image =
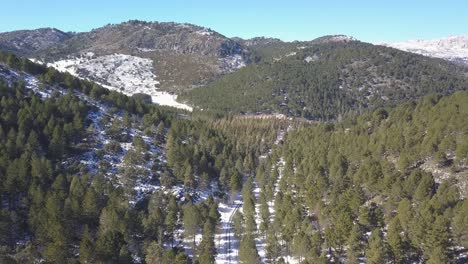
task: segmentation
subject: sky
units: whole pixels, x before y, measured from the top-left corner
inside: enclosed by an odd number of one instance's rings
[[[260,36],[275,37],[286,41],[299,40],[310,40],[324,35],[343,34],[352,36],[360,40],[373,43],[402,41],[410,39],[431,39],[454,35],[468,35],[468,1],[464,0],[424,0],[323,0],[319,1],[311,0],[236,0],[232,1],[214,0],[111,0],[79,0],[75,1],[61,0],[0,0],[3,13],[0,17],[0,32],[45,27],[54,27],[64,31],[87,31],[111,23],[115,24],[133,19],[150,21],[190,23],[208,27],[226,36],[248,38]]]

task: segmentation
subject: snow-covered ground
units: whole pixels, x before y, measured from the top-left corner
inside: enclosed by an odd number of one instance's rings
[[[158,90],[158,82],[154,73],[153,61],[149,59],[123,54],[116,54],[101,56],[96,56],[91,51],[78,57],[74,57],[63,60],[56,61],[47,65],[55,68],[60,71],[69,73],[80,78],[89,79],[98,83],[109,89],[119,91],[127,95],[132,95],[138,93],[144,93],[150,95],[154,104],[170,106],[190,111],[192,111],[192,107],[176,101],[177,95]]]
[[[232,219],[235,213],[239,210],[242,205],[242,198],[240,194],[235,194],[232,198],[230,202],[224,203],[219,203],[219,211],[221,215],[221,221],[220,228],[215,236],[215,242],[217,253],[215,263],[220,264],[234,263],[238,263],[237,256],[238,256],[239,242],[235,239],[233,231],[232,223]]]
[[[444,38],[431,40],[411,40],[402,42],[390,43],[379,43],[382,45],[410,52],[432,57],[440,58],[460,63],[468,64],[468,35],[463,36],[452,36]]]
[[[221,68],[224,73],[229,73],[246,66],[246,64],[244,60],[241,55],[237,54],[235,55],[228,56],[224,58],[220,58],[219,61],[221,65]]]

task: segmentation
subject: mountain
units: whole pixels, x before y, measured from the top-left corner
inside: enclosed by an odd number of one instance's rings
[[[432,93],[449,94],[457,90],[465,90],[468,86],[468,69],[442,60],[401,51],[391,48],[360,42],[344,36],[331,36],[294,46],[284,55],[270,59],[262,60],[223,77],[206,86],[184,93],[182,99],[187,100],[200,111],[210,111],[228,113],[253,113],[260,112],[281,113],[291,116],[300,116],[310,119],[335,119],[347,113],[357,113],[370,109],[394,105]]]
[[[0,33],[0,49],[5,51],[12,52],[19,55],[28,57],[35,55],[39,51],[45,49],[63,42],[72,37],[74,35],[71,33],[66,33],[54,28],[41,28],[43,29],[29,30],[24,30],[2,33]]]
[[[26,56],[54,67],[62,71],[67,71],[78,77],[95,81],[109,88],[121,91],[129,95],[137,93],[146,93],[153,97],[156,103],[174,106],[190,110],[190,107],[177,103],[173,92],[190,89],[205,84],[221,75],[237,70],[249,63],[249,51],[240,44],[210,29],[190,24],[148,22],[138,21],[129,21],[124,23],[113,25],[109,25],[86,32],[68,34],[52,29],[41,29],[30,31],[17,31],[0,34],[0,48],[22,56]]]
[[[468,65],[468,36],[451,36],[449,37],[431,40],[411,40],[402,42],[390,43],[382,43],[381,45],[387,46],[406,51],[419,54],[426,56],[445,59],[453,62],[461,64]]]
[[[343,35],[328,35],[309,41],[286,42],[279,39],[261,37],[249,39],[229,38],[211,29],[190,24],[148,22],[133,20],[118,24],[111,24],[87,32],[75,33],[65,33],[55,29],[44,29],[0,33],[0,49],[44,63],[59,70],[98,83],[106,88],[118,91],[130,96],[134,94],[148,94],[154,103],[176,107],[190,111],[194,109],[222,113],[280,113],[290,116],[300,116],[310,119],[336,119],[348,113],[358,113],[368,109],[393,105],[431,93],[449,94],[457,90],[466,89],[467,69],[439,60],[400,51],[387,47],[360,42],[352,37]],[[462,51],[466,45],[462,36],[437,42],[438,50],[444,54],[452,54],[447,50]]]

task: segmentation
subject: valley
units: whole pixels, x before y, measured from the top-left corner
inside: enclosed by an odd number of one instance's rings
[[[273,38],[229,38],[209,28],[184,23],[132,21],[111,24],[85,32],[65,32],[51,28],[0,33],[0,263],[91,263],[182,264],[273,263],[283,264],[340,263],[466,263],[468,259],[468,69],[464,64],[464,38],[379,45],[369,44],[345,35],[322,36],[313,40],[288,42]]]

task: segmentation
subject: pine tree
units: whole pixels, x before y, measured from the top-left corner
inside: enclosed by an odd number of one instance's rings
[[[379,229],[374,229],[372,232],[368,242],[368,246],[366,251],[367,263],[372,264],[377,264],[384,263],[386,254],[385,253],[385,246],[381,236],[381,233]]]
[[[177,218],[179,207],[178,209],[177,203],[174,196],[170,195],[167,209],[167,213],[165,218],[164,223],[166,230],[170,236],[171,242],[172,246],[174,233],[177,223],[178,217]]]
[[[154,241],[153,241],[147,246],[145,254],[146,252],[145,260],[147,264],[158,264],[163,263],[163,254],[164,250],[162,246]]]
[[[426,233],[426,236],[424,246],[426,256],[430,256],[434,250],[438,248],[443,249],[447,249],[449,246],[450,233],[449,230],[449,223],[444,216],[437,216],[435,220],[430,227],[430,231]]]
[[[242,181],[242,177],[240,173],[236,170],[231,174],[230,181],[229,185],[231,193],[234,193],[238,192],[241,188]]]
[[[275,228],[271,228],[266,231],[266,258],[270,260],[271,261],[275,260],[279,257],[280,253],[280,247],[276,233],[277,232],[273,229]]]
[[[84,215],[90,220],[97,219],[100,210],[99,205],[98,195],[97,194],[93,187],[88,187],[83,199],[82,210],[83,208],[83,215]]]
[[[243,235],[244,231],[244,218],[242,213],[238,210],[237,210],[233,217],[233,226],[234,236],[238,239]]]
[[[387,233],[387,240],[393,257],[393,261],[396,263],[402,263],[404,260],[405,244],[401,234],[403,230],[400,224],[400,221],[398,217],[394,217],[396,218],[393,218],[389,226]]]
[[[259,228],[261,232],[261,233],[265,234],[267,229],[269,228],[270,222],[270,215],[269,206],[267,200],[265,196],[265,188],[262,188],[262,190],[260,194],[260,213],[261,223]]]
[[[108,261],[114,262],[118,262],[120,251],[125,242],[124,239],[123,234],[117,231],[108,231],[106,232],[100,232],[96,244],[96,250],[97,256],[100,260],[105,262]]]
[[[446,263],[450,263],[450,260],[447,255],[444,248],[440,247],[435,247],[432,252],[431,251],[428,259],[427,264],[435,264]]]
[[[185,167],[184,178],[184,185],[187,187],[191,188],[195,188],[195,181],[194,172],[192,167],[190,164],[186,163]]]
[[[361,244],[360,246],[361,240],[361,233],[360,226],[356,224],[355,224],[351,230],[350,234],[347,241],[347,247],[348,245],[347,253],[347,257],[346,259],[348,264],[358,264],[359,262],[359,258],[361,254]]]
[[[195,237],[199,229],[199,226],[200,214],[197,207],[190,201],[187,205],[184,206],[183,211],[183,222],[185,230],[185,235],[188,237],[193,239],[193,247],[191,248],[195,249]]]
[[[301,263],[307,253],[310,251],[311,247],[309,238],[303,231],[299,231],[299,232],[295,234],[292,243],[292,251],[294,255],[299,257],[299,263]]]
[[[215,228],[213,224],[210,220],[207,220],[204,225],[203,232],[202,240],[199,247],[199,257],[198,259],[200,264],[210,264],[214,263],[215,259],[216,249],[215,250],[214,235],[214,228]]]
[[[251,235],[247,234],[242,237],[241,243],[240,241],[239,256],[239,263],[246,264],[253,264],[260,263],[260,260],[254,239]]]
[[[397,216],[404,231],[408,231],[410,224],[412,217],[413,219],[412,207],[411,203],[408,199],[404,199],[399,202],[397,212],[398,210]]]
[[[88,226],[85,226],[84,230],[81,236],[80,247],[80,251],[79,249],[80,255],[80,262],[84,264],[91,263],[93,263],[94,247],[94,243],[90,233],[89,230]]]
[[[453,219],[452,224],[453,231],[455,240],[456,240],[458,244],[464,246],[462,247],[468,248],[468,200],[465,199],[457,209],[457,210]]]
[[[55,127],[54,132],[53,130],[52,138],[49,145],[49,152],[51,157],[55,159],[60,159],[64,153],[65,149],[65,143],[63,138],[62,133],[59,127]]]

